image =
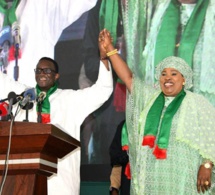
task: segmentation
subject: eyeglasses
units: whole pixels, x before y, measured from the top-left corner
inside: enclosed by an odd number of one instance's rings
[[[56,71],[49,68],[42,68],[44,69],[40,68],[38,68],[34,69],[34,70],[36,74],[41,74],[43,72],[45,74],[51,74],[52,72],[56,73]]]

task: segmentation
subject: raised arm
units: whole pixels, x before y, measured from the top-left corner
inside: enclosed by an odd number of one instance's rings
[[[132,73],[131,71],[124,60],[122,59],[118,53],[119,52],[114,52],[115,49],[112,43],[112,38],[109,31],[105,29],[101,31],[99,35],[99,41],[100,57],[104,64],[108,64],[108,60],[110,60],[111,63],[113,68],[120,79],[124,82],[126,86],[130,93],[132,81]]]

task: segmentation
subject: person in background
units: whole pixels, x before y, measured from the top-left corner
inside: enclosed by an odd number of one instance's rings
[[[215,5],[213,0],[153,0],[125,0],[123,3],[123,23],[126,42],[127,56],[126,61],[131,71],[146,81],[149,85],[153,86],[155,82],[154,77],[155,67],[160,61],[169,56],[178,56],[185,60],[193,70],[193,86],[191,90],[196,93],[201,94],[205,97],[215,106],[215,65],[215,57],[214,42],[213,42],[215,31],[215,11],[214,7]]]
[[[41,91],[46,91],[46,97],[43,102],[42,107],[42,123],[50,123],[54,125],[76,139],[80,141],[80,127],[85,118],[91,113],[102,105],[110,96],[113,90],[113,83],[111,67],[108,63],[104,65],[101,61],[100,63],[99,74],[96,83],[91,87],[80,90],[63,90],[58,88],[57,81],[60,75],[59,74],[58,65],[56,61],[47,57],[43,57],[38,61],[35,71],[35,79],[37,83],[36,88],[36,92],[37,96]],[[80,181],[80,148],[77,149],[62,159],[58,160],[58,173],[48,178],[48,195],[57,195],[61,194],[66,195],[79,195]],[[5,98],[11,90],[18,94],[25,90],[27,86],[11,79],[6,75],[0,72],[0,82],[2,85],[0,92],[0,98]],[[38,108],[36,103],[33,108],[29,110],[29,122],[37,122],[37,114]],[[15,117],[15,121],[23,121],[25,118],[26,111],[21,109]],[[19,105],[19,104],[13,105],[13,114]]]
[[[155,78],[157,82],[154,86],[149,85],[130,70],[126,63],[118,54],[112,43],[112,38],[109,31],[105,29],[100,32],[99,37],[100,52],[106,61],[110,60],[114,69],[117,74],[125,84],[129,93],[126,108],[126,120],[127,134],[123,134],[123,139],[128,141],[123,145],[129,147],[129,160],[131,167],[131,194],[163,194],[214,194],[214,187],[215,179],[213,169],[215,158],[214,144],[215,134],[214,128],[215,124],[214,118],[215,114],[215,109],[211,103],[203,96],[189,91],[192,86],[192,70],[186,61],[179,57],[171,56],[164,59],[156,65]]]
[[[110,194],[113,195],[117,194],[126,195],[130,195],[130,178],[128,178],[125,171],[126,169],[126,167],[129,161],[129,157],[127,151],[122,150],[122,145],[121,141],[122,133],[122,129],[125,128],[125,120],[121,121],[117,128],[116,132],[109,149],[110,159],[111,157],[111,163],[112,169],[110,177]]]

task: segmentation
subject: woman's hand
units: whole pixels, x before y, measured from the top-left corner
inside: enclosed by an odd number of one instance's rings
[[[105,29],[101,31],[99,35],[99,42],[100,56],[102,61],[106,66],[107,67],[108,62],[107,57],[107,53],[109,53],[108,58],[109,59],[114,70],[120,79],[124,82],[126,86],[130,93],[132,81],[132,73],[131,71],[124,60],[121,58],[117,51],[114,47],[112,43],[113,41],[110,32],[107,30]]]
[[[210,168],[207,168],[203,165],[202,164],[199,168],[197,179],[197,189],[198,193],[202,192],[203,193],[208,190],[211,186],[211,182],[212,168],[212,163]]]
[[[104,59],[108,56],[106,55],[110,50],[111,52],[114,48],[112,43],[113,41],[113,40],[110,34],[110,32],[105,29],[103,30],[99,33],[99,40],[98,38],[99,45],[100,55],[101,59]]]

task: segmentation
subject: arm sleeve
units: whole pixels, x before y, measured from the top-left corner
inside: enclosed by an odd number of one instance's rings
[[[110,177],[110,183],[111,187],[113,187],[117,189],[119,189],[121,185],[121,175],[122,167],[120,166],[114,166],[112,169]]]
[[[110,64],[109,65],[109,72],[106,68],[105,65],[101,62],[100,61],[99,74],[98,79],[95,84],[90,87],[80,90],[79,89],[76,93],[76,97],[74,101],[74,102],[78,102],[75,105],[77,112],[79,123],[81,124],[86,117],[105,103],[109,98],[113,91],[113,83],[112,70]]]

